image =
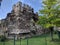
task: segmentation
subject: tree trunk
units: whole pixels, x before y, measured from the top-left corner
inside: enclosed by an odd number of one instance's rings
[[[53,27],[50,27],[50,30],[51,40],[53,40]]]

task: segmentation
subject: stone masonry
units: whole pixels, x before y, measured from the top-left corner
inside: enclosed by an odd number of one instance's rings
[[[15,34],[15,35],[25,35],[26,36],[26,35],[29,36],[29,35],[31,36],[32,35],[36,33],[31,33],[32,31],[34,32],[34,31],[36,31],[35,22],[37,22],[38,19],[38,13],[34,13],[34,9],[32,8],[28,5],[27,4],[22,4],[22,2],[19,2],[16,4],[14,4],[11,12],[7,14],[7,17],[5,19],[3,19],[0,22],[1,25],[0,25],[0,28],[2,30],[2,32],[5,32],[7,36],[8,35],[7,37],[9,37],[9,35],[11,36],[11,35],[14,35]],[[25,35],[25,34],[27,34]]]

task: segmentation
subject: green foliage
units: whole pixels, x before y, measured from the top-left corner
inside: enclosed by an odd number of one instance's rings
[[[47,22],[46,17],[42,16],[39,16],[39,20],[36,22],[42,26],[44,26],[46,22]]]
[[[6,37],[2,35],[0,37],[0,41],[2,42],[6,40]]]
[[[42,9],[38,12],[40,12],[41,15],[42,13],[42,16],[39,16],[39,19],[37,23],[41,25],[46,28],[50,27],[51,26],[60,26],[60,22],[59,24],[60,20],[60,5],[58,5],[58,0],[43,0],[42,4],[43,2],[43,9]]]

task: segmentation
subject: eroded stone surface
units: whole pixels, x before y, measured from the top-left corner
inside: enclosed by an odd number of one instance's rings
[[[8,13],[6,18],[1,20],[0,22],[1,26],[0,24],[0,30],[1,28],[2,32],[7,32],[9,34],[14,34],[27,33],[31,33],[32,30],[36,31],[35,27],[36,29],[35,24],[35,23],[38,19],[38,14],[36,13],[34,13],[34,9],[32,8],[28,5],[24,4],[22,6],[22,2],[18,2],[17,4],[14,4],[12,9],[11,13]]]

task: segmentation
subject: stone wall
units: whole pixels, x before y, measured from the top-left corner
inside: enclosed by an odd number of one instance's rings
[[[8,16],[4,19],[0,21],[3,23],[1,23],[3,27],[2,29],[0,25],[0,29],[3,30],[5,30],[3,31],[9,34],[19,34],[17,35],[23,34],[27,34],[27,36],[29,32],[29,36],[32,36],[36,34],[34,33],[41,34],[42,34],[42,29],[41,28],[43,27],[36,28],[39,26],[36,26],[35,22],[37,22],[38,18],[38,13],[34,13],[34,9],[32,8],[31,7],[31,6],[24,4],[21,3],[23,2],[19,2],[16,4],[14,4],[11,12],[6,15]],[[37,31],[38,30],[40,31]]]

